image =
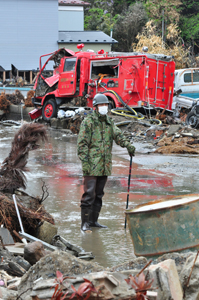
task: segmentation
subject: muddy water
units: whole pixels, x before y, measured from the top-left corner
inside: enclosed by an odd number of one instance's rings
[[[129,166],[129,157],[126,150],[116,145],[113,148],[113,167],[112,176],[109,177],[105,190],[105,195],[103,201],[103,207],[100,216],[100,222],[108,227],[108,229],[94,229],[92,234],[83,234],[80,230],[80,200],[83,190],[81,164],[76,153],[76,137],[66,135],[60,132],[49,130],[49,142],[36,151],[31,151],[28,163],[29,172],[26,173],[28,182],[26,192],[34,196],[41,196],[42,192],[42,181],[44,181],[48,187],[49,196],[44,202],[45,208],[52,214],[59,229],[58,233],[70,242],[82,247],[87,251],[92,251],[95,257],[95,261],[106,267],[110,267],[127,261],[134,258],[133,246],[128,228],[124,230],[125,211],[127,195],[127,189]],[[133,159],[132,176],[129,201],[129,207],[133,207],[139,204],[145,203],[150,200],[161,198],[162,196],[183,194],[190,193],[199,193],[198,162],[198,157],[194,156],[166,156],[151,154],[147,154],[148,151],[147,144],[143,144],[135,143],[138,152]],[[0,163],[9,154],[12,139],[17,129],[12,127],[0,127]]]

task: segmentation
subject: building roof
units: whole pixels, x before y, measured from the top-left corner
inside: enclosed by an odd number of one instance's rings
[[[79,43],[83,43],[90,44],[88,43],[101,44],[107,44],[118,43],[118,41],[109,36],[103,32],[101,31],[59,31],[59,35],[58,44],[61,43],[67,43],[71,44],[73,43],[77,44]]]
[[[72,6],[70,5],[76,6],[74,5],[79,6],[83,6],[90,5],[90,3],[79,0],[58,0],[58,4],[61,5],[65,6],[69,5]]]

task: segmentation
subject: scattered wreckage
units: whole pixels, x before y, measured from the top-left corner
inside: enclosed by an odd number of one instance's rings
[[[18,167],[25,168],[29,150],[38,148],[38,141],[46,139],[45,126],[41,124],[24,124],[17,133],[9,156],[4,160],[0,178],[3,183],[1,193],[1,200],[3,216],[3,222],[7,226],[2,231],[8,227],[12,237],[9,237],[9,242],[5,241],[5,235],[1,234],[3,243],[0,248],[0,253],[3,258],[0,264],[2,283],[0,290],[5,300],[9,297],[15,299],[24,299],[28,297],[34,299],[57,299],[62,296],[66,299],[80,295],[84,298],[92,299],[97,296],[102,299],[136,299],[141,292],[150,299],[158,299],[165,300],[170,298],[177,299],[176,293],[182,300],[183,294],[189,299],[197,294],[197,289],[193,289],[196,273],[198,258],[197,253],[189,252],[185,254],[173,253],[165,254],[162,258],[158,258],[152,261],[144,257],[140,257],[126,264],[107,269],[91,262],[91,253],[87,253],[79,247],[72,245],[56,233],[53,220],[49,214],[45,212],[40,202],[45,196],[35,199],[18,189],[25,184],[22,171],[16,171]],[[164,137],[176,140],[187,138],[197,139],[197,130],[186,126],[189,132],[185,132],[185,128],[179,124],[158,126],[144,120],[134,120],[123,126],[130,137],[148,139],[154,142],[161,141]],[[54,240],[47,240],[41,235],[47,224]],[[13,180],[13,175],[19,175],[20,181]],[[83,287],[87,287],[87,293],[80,292]],[[36,229],[40,230],[40,235],[35,236]],[[10,181],[15,182],[14,191]],[[13,202],[13,194],[17,201]],[[9,178],[5,181],[6,173]],[[8,226],[16,226],[14,229]],[[161,133],[160,127],[164,128]],[[29,241],[26,245],[25,239]],[[175,277],[175,281],[170,279]],[[34,133],[37,133],[35,138]]]

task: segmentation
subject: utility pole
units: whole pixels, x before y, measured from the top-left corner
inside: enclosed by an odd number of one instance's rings
[[[113,34],[113,29],[111,27],[110,34],[111,39]],[[113,43],[111,43],[111,50],[112,52],[113,44]]]
[[[162,9],[162,45],[164,41],[164,9]]]

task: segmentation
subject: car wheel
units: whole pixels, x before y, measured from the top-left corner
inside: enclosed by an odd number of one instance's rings
[[[56,100],[51,99],[49,100],[47,100],[42,108],[42,115],[43,119],[47,122],[49,122],[51,118],[57,117],[57,105],[55,101]]]
[[[196,128],[198,125],[198,121],[199,121],[196,114],[192,111],[188,113],[186,119],[186,124],[191,126],[192,128]]]

